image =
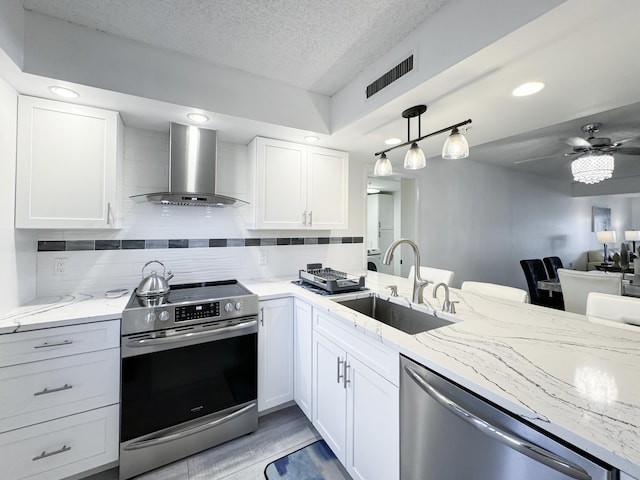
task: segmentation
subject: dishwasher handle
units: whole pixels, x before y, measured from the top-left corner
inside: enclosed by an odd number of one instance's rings
[[[593,478],[583,468],[569,461],[518,436],[500,429],[468,411],[447,397],[428,382],[411,366],[405,365],[404,369],[407,374],[421,389],[442,406],[489,437],[527,456],[532,459],[576,480],[590,480]]]

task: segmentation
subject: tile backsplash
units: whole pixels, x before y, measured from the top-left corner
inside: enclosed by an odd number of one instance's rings
[[[363,234],[362,205],[350,205],[350,218],[355,219],[348,230],[316,231],[256,231],[249,228],[250,206],[223,208],[164,206],[133,202],[128,196],[166,190],[168,185],[168,134],[125,127],[123,179],[120,186],[119,228],[111,230],[42,230],[38,231],[37,258],[37,296],[47,296],[81,292],[93,292],[115,288],[135,288],[140,281],[144,264],[151,260],[160,260],[174,275],[173,284],[234,278],[241,280],[266,280],[274,278],[297,278],[299,269],[305,268],[307,263],[317,263],[347,271],[364,272],[366,261]],[[252,202],[246,172],[248,161],[246,147],[242,145],[219,143],[218,156],[218,181],[224,184],[226,194]]]

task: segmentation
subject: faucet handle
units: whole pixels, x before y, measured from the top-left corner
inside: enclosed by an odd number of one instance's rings
[[[390,295],[393,297],[397,297],[398,295],[398,289],[397,285],[388,285],[384,287],[390,289]]]
[[[456,313],[455,304],[460,302],[458,301],[451,301],[450,300],[449,305],[448,313]]]

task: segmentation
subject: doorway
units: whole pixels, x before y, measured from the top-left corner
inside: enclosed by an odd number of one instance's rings
[[[367,176],[367,269],[398,276],[407,276],[410,268],[410,262],[403,261],[402,252],[396,251],[391,265],[383,265],[382,260],[387,249],[392,242],[400,238],[409,238],[415,241],[418,229],[417,220],[417,197],[416,182],[414,178],[404,178],[399,176],[383,177]]]

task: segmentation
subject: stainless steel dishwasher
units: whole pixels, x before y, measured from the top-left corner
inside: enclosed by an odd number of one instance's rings
[[[568,479],[593,480],[615,479],[617,474],[612,467],[586,456],[551,438],[470,392],[402,355],[400,392],[401,480],[564,480]]]

